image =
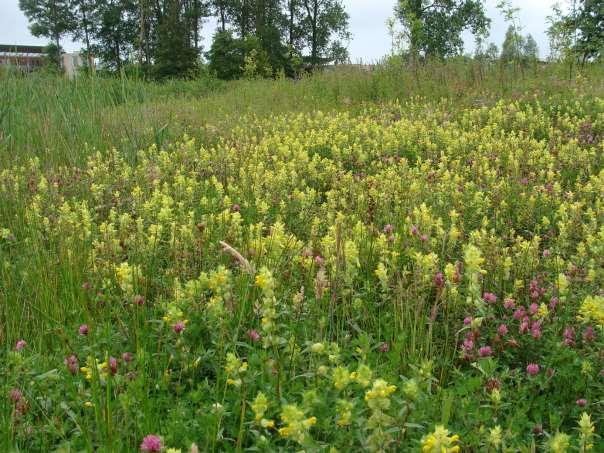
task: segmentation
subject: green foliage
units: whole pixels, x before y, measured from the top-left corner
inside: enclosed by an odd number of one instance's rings
[[[415,56],[443,58],[461,54],[463,47],[462,33],[467,30],[476,36],[482,36],[487,34],[490,21],[485,14],[483,0],[448,0],[435,2],[420,0],[399,0],[394,13],[403,26],[402,38],[407,44],[409,52]]]
[[[84,41],[86,57],[84,58],[88,59],[87,66],[92,66],[90,59],[92,58],[91,45],[91,41],[93,37],[93,29],[95,25],[95,20],[94,13],[97,2],[94,0],[71,0],[71,11],[73,15],[73,22],[70,31],[74,40]]]
[[[259,451],[418,451],[531,451],[568,445],[568,451],[601,451],[604,325],[602,252],[604,248],[603,188],[604,88],[602,66],[586,65],[577,81],[565,82],[559,65],[541,66],[521,80],[505,66],[487,67],[483,79],[472,78],[475,61],[430,62],[419,68],[397,57],[370,72],[345,68],[293,80],[247,80],[223,83],[208,79],[151,83],[138,79],[1,76],[0,91],[0,341],[0,451],[134,451],[152,444],[182,450]]]
[[[243,69],[243,77],[248,79],[261,78],[265,78],[273,76],[273,72],[267,53],[259,46],[253,46],[253,42],[248,37],[246,44],[251,44],[251,49],[245,53]]]
[[[326,62],[344,62],[349,58],[342,42],[350,39],[348,28],[349,15],[345,10],[340,0],[301,0],[306,14],[302,20],[302,27],[305,32],[301,37],[301,41],[305,47],[310,48],[310,53],[305,60],[312,68],[317,67]]]
[[[210,50],[206,54],[210,72],[220,79],[227,80],[231,80],[239,78],[243,73],[243,68],[245,61],[245,56],[242,44],[242,40],[235,38],[230,31],[218,31],[214,36]]]
[[[66,0],[19,0],[19,6],[29,20],[31,33],[35,36],[39,36],[46,37],[52,40],[56,49],[60,48],[60,39],[73,28],[74,20],[72,13],[70,2]],[[58,68],[61,64],[60,59],[60,54],[56,52],[55,56]]]
[[[60,62],[61,62],[61,56],[64,50],[60,47],[57,47],[55,43],[51,41],[44,49],[44,62],[46,69],[49,69],[53,72],[57,73],[61,73],[62,69]]]
[[[158,43],[154,53],[155,59],[154,71],[158,79],[185,77],[191,77],[199,63],[199,56],[188,33],[186,32],[188,23],[187,18],[183,14],[180,0],[167,0],[164,4],[164,11],[162,16],[158,25],[157,35]]]
[[[506,32],[500,56],[501,60],[506,63],[518,63],[522,60],[523,54],[523,50],[525,46],[525,38],[519,33],[514,25],[510,25]]]
[[[536,62],[539,58],[539,51],[538,46],[535,40],[530,33],[528,34],[525,41],[522,51],[523,57],[527,62],[532,63]]]
[[[574,34],[572,29],[568,25],[564,19],[564,13],[558,4],[555,4],[552,8],[552,14],[547,18],[550,25],[547,30],[547,34],[549,39],[550,55],[550,59],[554,61],[563,61],[567,60],[571,57]]]
[[[99,2],[88,0],[20,0],[20,6],[30,21],[32,34],[49,37],[59,48],[61,39],[68,34],[84,42],[87,65],[98,59],[102,73],[118,73],[125,69],[132,72],[131,65],[138,65],[137,73],[163,80],[170,78],[189,77],[197,72],[201,53],[201,28],[205,18],[212,15],[217,17],[219,27],[213,43],[214,48],[209,50],[210,70],[221,78],[231,79],[254,73],[254,77],[274,77],[280,73],[295,78],[300,72],[305,61],[310,69],[329,62],[341,63],[347,61],[348,56],[344,41],[349,39],[348,16],[339,0],[209,0],[110,0]],[[242,69],[247,58],[247,70]]]
[[[127,60],[132,56],[135,49],[134,43],[138,35],[137,4],[136,0],[109,0],[102,2],[97,2],[93,15],[95,25],[93,29],[94,44],[90,47],[94,55],[100,58],[106,68],[119,72]]]
[[[525,67],[529,65],[533,65],[539,60],[539,50],[536,42],[530,34],[525,37],[519,33],[514,25],[510,25],[506,33],[501,52],[500,58],[502,62],[508,64],[521,65]]]
[[[577,59],[583,63],[600,59],[604,53],[604,7],[604,3],[598,0],[575,0],[565,14],[558,6],[553,6],[553,14],[548,18],[550,25],[548,32],[551,47],[555,58]]]
[[[580,3],[578,12],[573,20],[575,22],[578,33],[576,44],[576,51],[581,57],[583,62],[587,61],[601,59],[604,55],[604,3],[600,0],[583,0],[578,3]]]
[[[486,48],[486,49],[481,46],[477,47],[475,57],[478,61],[492,63],[496,62],[499,58],[500,53],[498,48],[496,44],[490,43]]]

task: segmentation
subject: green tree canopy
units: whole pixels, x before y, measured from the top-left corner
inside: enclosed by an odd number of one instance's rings
[[[28,19],[30,24],[30,30],[32,34],[37,37],[45,37],[51,39],[56,49],[60,49],[60,39],[73,29],[74,19],[69,0],[19,0],[19,6]],[[61,53],[57,51],[53,53],[59,68],[61,65]]]
[[[241,40],[234,37],[232,32],[228,30],[224,31],[219,30],[214,35],[211,47],[206,54],[210,72],[220,79],[227,80],[232,80],[240,77],[243,73],[244,60],[245,56]]]
[[[525,44],[525,38],[519,33],[514,25],[510,25],[506,32],[500,56],[501,60],[507,63],[514,62],[518,63],[521,61]]]
[[[522,50],[523,58],[528,62],[536,62],[539,58],[539,49],[537,43],[530,33],[526,37],[524,44],[523,51]]]
[[[462,33],[467,30],[475,35],[486,35],[491,21],[485,16],[483,0],[399,0],[398,4],[395,9],[395,15],[403,26],[403,32],[411,54],[418,56],[443,58],[460,54],[463,50],[463,44]]]
[[[97,3],[94,13],[94,22],[93,35],[95,43],[92,47],[92,52],[103,61],[106,67],[117,71],[121,70],[125,62],[132,57],[136,46],[139,28],[138,4],[136,0],[107,0]]]
[[[559,5],[554,5],[552,15],[547,18],[550,23],[547,33],[550,39],[550,46],[553,58],[569,58],[574,55],[583,62],[600,59],[604,57],[604,0],[577,0],[567,12],[563,12]]]
[[[302,0],[303,9],[306,14],[302,22],[304,33],[302,37],[302,43],[310,53],[306,59],[311,67],[318,67],[322,62],[329,61],[340,62],[347,59],[347,52],[342,42],[350,39],[349,26],[349,16],[340,0]]]
[[[181,77],[190,76],[199,63],[199,56],[193,42],[193,34],[196,27],[191,25],[191,18],[187,16],[187,9],[183,8],[180,0],[165,0],[163,10],[159,20],[157,31],[157,47],[155,51],[155,72],[158,78]]]
[[[604,1],[600,0],[584,0],[579,2],[580,4],[576,20],[576,26],[578,33],[576,45],[576,50],[584,62],[588,60],[595,60],[604,57]]]

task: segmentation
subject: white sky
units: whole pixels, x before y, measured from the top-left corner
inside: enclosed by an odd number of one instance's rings
[[[393,15],[393,10],[396,0],[342,0],[350,16],[350,27],[353,37],[349,45],[349,52],[354,63],[360,61],[367,62],[375,61],[390,51],[391,47],[391,39],[386,28],[386,20]],[[18,44],[45,45],[49,40],[32,37],[29,32],[27,19],[19,9],[17,0],[0,0],[0,44]],[[541,56],[546,56],[548,52],[548,41],[545,32],[547,28],[546,18],[551,12],[551,7],[557,0],[512,0],[512,4],[520,8],[520,22],[525,34],[531,33],[538,43]],[[486,0],[487,14],[492,20],[490,41],[495,42],[500,48],[507,25],[495,7],[497,0]],[[81,45],[66,39],[61,43],[67,51],[74,51],[79,49]],[[205,38],[204,47],[209,47],[210,38],[213,31],[213,25],[208,23],[204,31]],[[474,46],[470,39],[466,44],[468,50]]]

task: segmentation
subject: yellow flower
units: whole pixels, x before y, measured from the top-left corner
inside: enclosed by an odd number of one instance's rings
[[[242,378],[241,380],[240,375],[246,372],[248,368],[248,363],[239,359],[232,353],[227,353],[226,363],[224,368],[227,375],[227,379],[226,381],[227,385],[232,385],[236,387],[240,387],[242,383]]]
[[[589,451],[593,449],[593,440],[595,431],[595,427],[593,423],[589,414],[583,412],[578,423],[580,436],[579,440],[580,446],[580,451],[583,452]]]
[[[438,425],[432,433],[423,437],[421,443],[422,453],[457,453],[460,451],[460,447],[456,445],[459,441],[459,435],[454,435],[450,436],[448,430],[441,425]]]
[[[547,445],[548,449],[551,453],[565,453],[568,451],[570,444],[570,436],[566,434],[558,432],[551,438]]]
[[[275,282],[272,273],[264,266],[260,271],[255,278],[255,283],[257,287],[261,289],[265,296],[266,297],[272,297],[274,290],[275,286]]]
[[[558,276],[557,281],[557,285],[559,294],[561,298],[561,299],[567,294],[569,285],[568,279],[565,274],[561,273]]]
[[[236,379],[228,378],[226,382],[228,384],[226,385],[231,385],[236,387],[240,387],[242,384],[242,380],[240,379]]]
[[[324,344],[319,342],[320,343],[316,343],[312,344],[310,348],[311,352],[318,354],[321,354],[325,352],[325,346]]]
[[[325,366],[327,365],[322,365],[317,368],[317,374],[323,376],[327,375],[328,371],[329,371],[329,367]]]
[[[119,285],[123,292],[128,295],[133,295],[134,291],[134,284],[140,279],[141,273],[139,265],[131,265],[127,262],[124,262],[115,268],[116,278]]]
[[[402,389],[403,393],[408,399],[413,401],[414,400],[419,396],[419,387],[417,381],[414,379],[409,379],[403,384],[403,388]]]
[[[373,383],[372,388],[365,393],[365,400],[368,406],[374,411],[381,411],[389,408],[390,404],[389,396],[395,392],[397,387],[393,385],[389,385],[384,379],[376,379]]]
[[[345,400],[338,400],[336,404],[337,419],[336,424],[340,427],[348,426],[351,422],[352,415],[352,411],[354,406],[353,402]]]
[[[488,443],[497,449],[502,442],[502,428],[498,425],[489,430],[489,432]]]
[[[342,390],[349,384],[351,376],[347,369],[341,366],[337,366],[339,367],[334,368],[332,372],[332,378],[334,383],[334,387],[338,390]]]
[[[583,302],[579,310],[578,319],[584,322],[594,322],[600,326],[604,328],[604,297],[600,296],[587,296]]]
[[[268,408],[268,399],[264,393],[260,392],[256,397],[254,401],[252,402],[251,407],[255,415],[255,420],[258,422],[263,418],[265,413]]]
[[[278,430],[279,434],[283,437],[290,438],[294,440],[300,444],[304,444],[308,438],[308,430],[317,423],[317,419],[314,416],[306,418],[304,412],[295,405],[286,405],[282,407],[281,419],[286,425]]]
[[[274,420],[268,420],[263,418],[263,419],[260,420],[260,425],[265,428],[268,429],[273,429],[275,425],[275,424]]]
[[[490,398],[492,402],[495,406],[499,405],[501,402],[502,397],[500,389],[495,388],[491,391]]]
[[[93,376],[92,369],[93,368],[89,367],[85,366],[87,367],[81,367],[80,370],[84,375],[86,380],[91,380]]]
[[[589,436],[593,434],[595,432],[595,428],[590,416],[590,415],[585,412],[583,412],[579,421],[579,427],[581,434],[585,436]]]
[[[236,375],[244,372],[247,370],[248,366],[247,362],[239,360],[233,353],[229,352],[227,355],[225,370],[229,375]]]
[[[0,239],[4,239],[4,240],[8,239],[11,235],[11,231],[9,229],[5,228],[0,228]]]
[[[309,428],[317,424],[317,418],[313,416],[303,420],[303,426],[307,428]]]
[[[371,381],[373,373],[371,369],[367,365],[363,364],[359,364],[357,371],[350,374],[350,378],[356,382],[363,387],[368,387]]]
[[[375,271],[375,274],[380,282],[384,288],[386,288],[388,284],[388,273],[385,265],[384,265],[381,261]]]

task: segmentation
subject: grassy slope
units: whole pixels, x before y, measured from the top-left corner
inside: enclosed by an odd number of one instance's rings
[[[589,68],[584,75],[569,83],[563,68],[547,67],[523,74],[488,69],[481,78],[476,67],[465,65],[444,66],[434,65],[415,74],[397,67],[381,68],[373,72],[341,71],[319,75],[299,81],[243,81],[226,84],[214,82],[179,82],[163,85],[127,80],[79,80],[74,82],[37,76],[24,79],[10,77],[0,78],[0,171],[14,164],[27,165],[28,158],[39,157],[41,167],[76,199],[94,203],[87,185],[78,181],[77,170],[60,166],[80,168],[95,149],[104,153],[114,147],[127,164],[136,168],[136,152],[155,143],[161,148],[187,134],[203,145],[228,141],[231,134],[251,150],[254,142],[249,131],[233,131],[242,121],[242,116],[268,117],[280,113],[323,111],[350,111],[353,117],[371,105],[384,106],[384,111],[373,112],[368,116],[379,122],[392,113],[388,102],[421,97],[416,103],[405,105],[418,111],[394,112],[396,119],[402,116],[412,123],[415,115],[437,121],[439,141],[449,137],[445,122],[463,116],[467,107],[493,105],[500,99],[519,100],[521,104],[546,103],[568,107],[576,99],[583,99],[582,108],[589,109],[589,97],[604,95],[604,80],[602,68]],[[1,271],[4,283],[0,291],[0,340],[10,349],[17,338],[26,338],[38,353],[59,353],[72,335],[63,328],[88,319],[92,325],[99,314],[118,323],[122,312],[93,305],[94,300],[81,285],[87,278],[86,245],[81,253],[60,248],[61,237],[50,247],[44,234],[30,227],[22,209],[28,194],[0,201],[0,227],[7,227],[18,236],[19,251],[12,250],[10,259],[17,272]],[[153,418],[161,416],[168,403],[162,400],[157,407],[146,407],[143,422],[137,421],[137,429],[146,426],[154,430]],[[287,229],[305,239],[308,228],[297,219],[295,211],[289,213]],[[370,313],[365,331],[377,334],[380,328],[379,314]],[[435,347],[422,331],[417,340],[426,344],[411,347],[423,354]],[[528,226],[535,226],[531,215],[511,207],[510,211]],[[220,175],[221,156],[209,156],[210,174]],[[246,221],[276,221],[270,212],[266,218],[253,210],[247,213]],[[355,159],[333,159],[343,170],[354,169]],[[288,130],[281,117],[276,141],[287,140]],[[564,185],[572,188],[573,178],[584,170],[564,161],[573,170]],[[197,151],[185,150],[180,157],[185,168],[190,164],[189,152],[198,160]],[[246,281],[240,280],[235,292],[243,298],[247,298]],[[225,260],[218,256],[202,263],[205,270]],[[429,296],[428,292],[414,295],[412,286],[401,300]],[[468,230],[477,229],[481,219],[464,219]],[[117,179],[111,183],[133,189],[133,181]],[[413,206],[399,205],[398,218],[403,218]],[[378,214],[384,222],[391,216],[385,206]],[[373,279],[373,269],[363,269],[365,281]],[[216,243],[223,231],[212,231],[211,243]],[[230,165],[224,172],[233,178],[238,172]],[[420,169],[413,168],[409,175],[421,180]],[[242,124],[255,126],[260,120],[246,119]],[[445,218],[450,208],[446,204],[438,214]],[[336,332],[346,332],[349,327],[340,325],[334,328]],[[162,362],[153,372],[160,378]],[[466,113],[470,118],[481,117],[478,112]],[[140,163],[140,176],[149,168]],[[53,198],[54,209],[61,205],[58,198]],[[108,216],[102,205],[98,217]],[[153,349],[153,344],[144,344],[140,349]],[[312,322],[317,322],[322,313],[316,312]],[[155,156],[155,165],[161,164],[161,157]],[[448,350],[450,360],[455,351],[454,347]],[[328,153],[329,149],[318,149],[316,153]],[[304,137],[303,129],[299,126],[298,135]],[[340,186],[343,198],[347,187]],[[117,429],[113,436],[125,435]],[[109,338],[104,346],[113,347]],[[116,334],[106,327],[108,336]],[[318,180],[317,187],[328,183]],[[108,433],[96,433],[101,439]],[[270,123],[261,130],[271,130]],[[245,168],[255,168],[248,161]],[[271,199],[268,189],[264,199]],[[250,198],[248,206],[258,201]],[[494,138],[494,144],[504,146]],[[142,390],[138,397],[146,398]],[[590,111],[582,112],[588,118]]]
[[[564,96],[587,90],[594,95],[604,92],[604,78],[596,76],[602,67],[587,68],[583,79],[567,82],[565,68],[552,66],[537,68],[523,73],[497,68],[481,68],[463,63],[444,65],[434,64],[415,72],[402,67],[393,66],[369,72],[354,70],[340,70],[294,81],[290,80],[267,81],[263,80],[226,83],[211,81],[174,82],[162,85],[134,80],[83,79],[72,81],[42,75],[23,78],[0,75],[0,164],[6,165],[38,155],[46,165],[67,164],[81,164],[94,149],[103,151],[116,147],[127,156],[155,142],[158,146],[180,138],[186,131],[203,143],[227,133],[242,114],[253,114],[260,117],[291,111],[303,112],[317,110],[354,110],[364,103],[385,102],[418,96],[433,101],[443,99],[450,103],[452,112],[470,105],[491,104],[502,98],[527,98],[555,93]]]

